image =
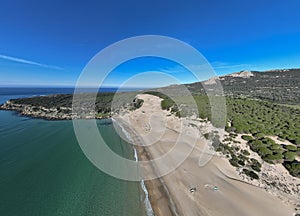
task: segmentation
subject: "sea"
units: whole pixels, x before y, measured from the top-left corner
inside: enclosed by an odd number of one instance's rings
[[[48,216],[88,216],[93,215],[106,216],[140,216],[153,214],[149,210],[149,202],[143,182],[136,182],[121,180],[108,175],[98,169],[86,158],[77,142],[73,129],[72,120],[52,121],[21,116],[15,112],[0,110],[0,215],[7,216],[33,216],[37,215]],[[98,129],[111,149],[122,156],[136,161],[135,151],[131,146],[119,137],[110,120],[97,120]],[[62,93],[73,93],[73,88],[0,88],[0,104],[10,99]],[[115,89],[106,89],[105,91],[115,91]]]

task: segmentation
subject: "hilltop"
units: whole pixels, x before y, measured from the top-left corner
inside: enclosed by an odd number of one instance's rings
[[[212,79],[199,83],[186,84],[187,87],[191,92],[196,93],[203,92],[203,88],[202,85],[214,85],[217,79],[221,82],[224,92],[226,96],[245,97],[255,98],[257,99],[266,100],[277,103],[285,104],[300,105],[300,69],[280,69],[276,70],[271,70],[262,72],[254,71],[243,71],[226,75],[225,76],[210,78]]]

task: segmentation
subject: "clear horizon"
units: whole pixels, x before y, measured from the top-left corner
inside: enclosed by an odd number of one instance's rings
[[[67,85],[30,85],[32,84],[24,85],[1,85],[0,83],[0,88],[76,88],[97,89],[100,87],[98,86],[85,86]],[[149,89],[154,88],[165,87],[171,85],[178,84],[176,83],[171,83],[171,84],[156,86],[150,86],[146,87],[140,86],[127,86],[123,87],[119,86],[103,86],[102,84],[101,88],[107,89],[105,88],[120,89],[144,89]],[[275,70],[287,70],[300,69],[300,68],[273,68],[262,71],[254,71],[257,72],[263,72]],[[248,70],[243,70],[230,73],[227,73],[219,76],[225,76],[234,73],[242,72],[242,71],[246,71]],[[194,82],[188,82],[186,83],[181,83],[184,84],[190,84]],[[206,80],[201,80],[204,81]]]

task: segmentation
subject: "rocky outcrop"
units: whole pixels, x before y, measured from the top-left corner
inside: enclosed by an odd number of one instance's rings
[[[238,72],[227,75],[229,77],[236,77],[247,78],[252,77],[255,75],[250,71],[240,71],[242,72]]]

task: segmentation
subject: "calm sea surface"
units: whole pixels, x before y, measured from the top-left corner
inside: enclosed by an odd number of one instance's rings
[[[132,182],[116,179],[100,171],[91,164],[82,152],[76,140],[71,121],[49,121],[18,116],[15,112],[7,111],[0,111],[0,215],[11,216],[39,215],[46,216],[64,215],[68,216],[81,215],[87,216],[92,215],[121,215],[130,216],[145,215],[144,194],[139,182]],[[110,147],[117,153],[133,160],[133,149],[119,137],[111,124],[98,120],[98,129]],[[34,95],[40,95],[58,93],[71,93],[71,89],[22,89],[0,89],[0,103],[12,98],[27,97]]]

